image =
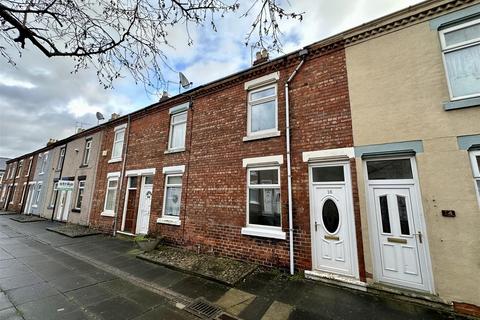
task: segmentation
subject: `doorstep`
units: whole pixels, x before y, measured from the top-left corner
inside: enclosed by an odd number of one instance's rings
[[[341,286],[362,291],[367,291],[367,284],[355,278],[346,276],[338,275],[331,273],[316,271],[309,271],[305,270],[305,278],[318,281],[324,282],[330,284]]]

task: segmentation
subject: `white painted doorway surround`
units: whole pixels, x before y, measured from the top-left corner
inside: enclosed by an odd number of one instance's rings
[[[58,209],[57,208],[56,220],[63,221],[67,221],[69,213],[72,195],[73,191],[67,190],[64,190],[60,191],[60,199]]]
[[[433,293],[433,281],[427,237],[416,168],[415,157],[399,157],[397,158],[376,158],[364,161],[365,180],[367,185],[367,200],[369,228],[374,262],[374,281],[385,283],[405,288]]]
[[[314,271],[350,277],[358,279],[358,264],[355,231],[355,226],[351,185],[350,164],[349,160],[309,164],[310,195],[312,247],[312,266]]]
[[[142,180],[141,187],[138,212],[137,215],[136,234],[146,234],[148,233],[150,217],[150,212],[152,199],[153,183],[153,176],[144,176]]]

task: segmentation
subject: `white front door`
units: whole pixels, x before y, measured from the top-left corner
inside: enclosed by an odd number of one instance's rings
[[[147,234],[148,232],[150,217],[150,211],[152,198],[153,184],[153,176],[145,176],[142,180],[142,184],[141,188],[138,213],[137,215],[136,234]]]
[[[71,201],[72,191],[66,191],[64,190],[60,192],[60,199],[59,206],[57,210],[56,220],[65,221],[68,219],[69,210]]]
[[[310,170],[311,179],[312,213],[312,227],[313,269],[317,271],[332,273],[352,277],[358,277],[357,272],[356,249],[354,220],[351,189],[349,163],[335,163],[333,164],[312,166]]]
[[[378,281],[418,290],[431,291],[428,251],[420,202],[419,192],[417,188],[413,160],[406,157],[406,159],[380,160],[367,161],[367,171],[369,187],[369,219],[371,219],[372,233],[374,242],[375,278]]]
[[[26,187],[28,187],[26,203],[25,204],[24,213],[27,214],[31,213],[31,208],[33,195],[34,185],[32,184],[30,184]]]

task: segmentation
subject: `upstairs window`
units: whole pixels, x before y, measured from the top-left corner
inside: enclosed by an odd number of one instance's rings
[[[29,163],[28,168],[25,174],[25,176],[29,176],[30,175],[33,159],[33,157],[30,157],[29,159]]]
[[[124,142],[125,132],[125,127],[127,126],[120,126],[115,128],[113,145],[112,150],[112,156],[111,160],[116,161],[120,161],[122,157],[123,146]]]
[[[19,178],[20,177],[23,166],[24,160],[20,160],[18,164],[17,173],[16,178]]]
[[[276,84],[263,87],[248,92],[248,136],[260,135],[265,134],[274,133],[278,131],[277,92],[277,88]]]
[[[48,152],[45,152],[42,157],[42,160],[40,170],[40,174],[43,174],[45,171],[47,164],[48,156]]]
[[[65,156],[66,148],[64,147],[60,149],[60,152],[57,165],[57,171],[61,170],[62,168]]]
[[[445,65],[451,100],[455,100],[476,97],[480,96],[480,19],[467,22],[440,31],[440,38]]]
[[[82,165],[87,166],[89,162],[91,150],[92,144],[92,139],[90,138],[91,139],[87,139],[85,143],[84,155],[83,158]]]
[[[187,111],[178,113],[174,114],[171,114],[170,127],[169,139],[168,150],[171,151],[175,151],[184,150],[185,148],[186,124],[187,126]]]

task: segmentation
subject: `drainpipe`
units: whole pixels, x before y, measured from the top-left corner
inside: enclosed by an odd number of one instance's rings
[[[122,192],[122,187],[124,178],[124,174],[126,165],[127,155],[129,140],[129,136],[131,121],[131,116],[129,113],[127,120],[127,129],[126,136],[125,149],[122,163],[122,167],[119,179],[118,194],[116,201],[115,208],[113,227],[113,236],[116,236],[117,221],[118,215],[118,210],[120,202],[120,200]]]
[[[294,275],[294,253],[293,230],[293,201],[292,190],[291,167],[291,158],[290,135],[290,126],[289,93],[289,84],[295,76],[305,61],[306,56],[308,53],[308,49],[304,49],[299,52],[299,55],[302,59],[285,83],[285,101],[286,109],[285,107],[286,119],[286,145],[287,167],[287,175],[288,197],[288,207],[289,227],[290,267],[290,274]]]

